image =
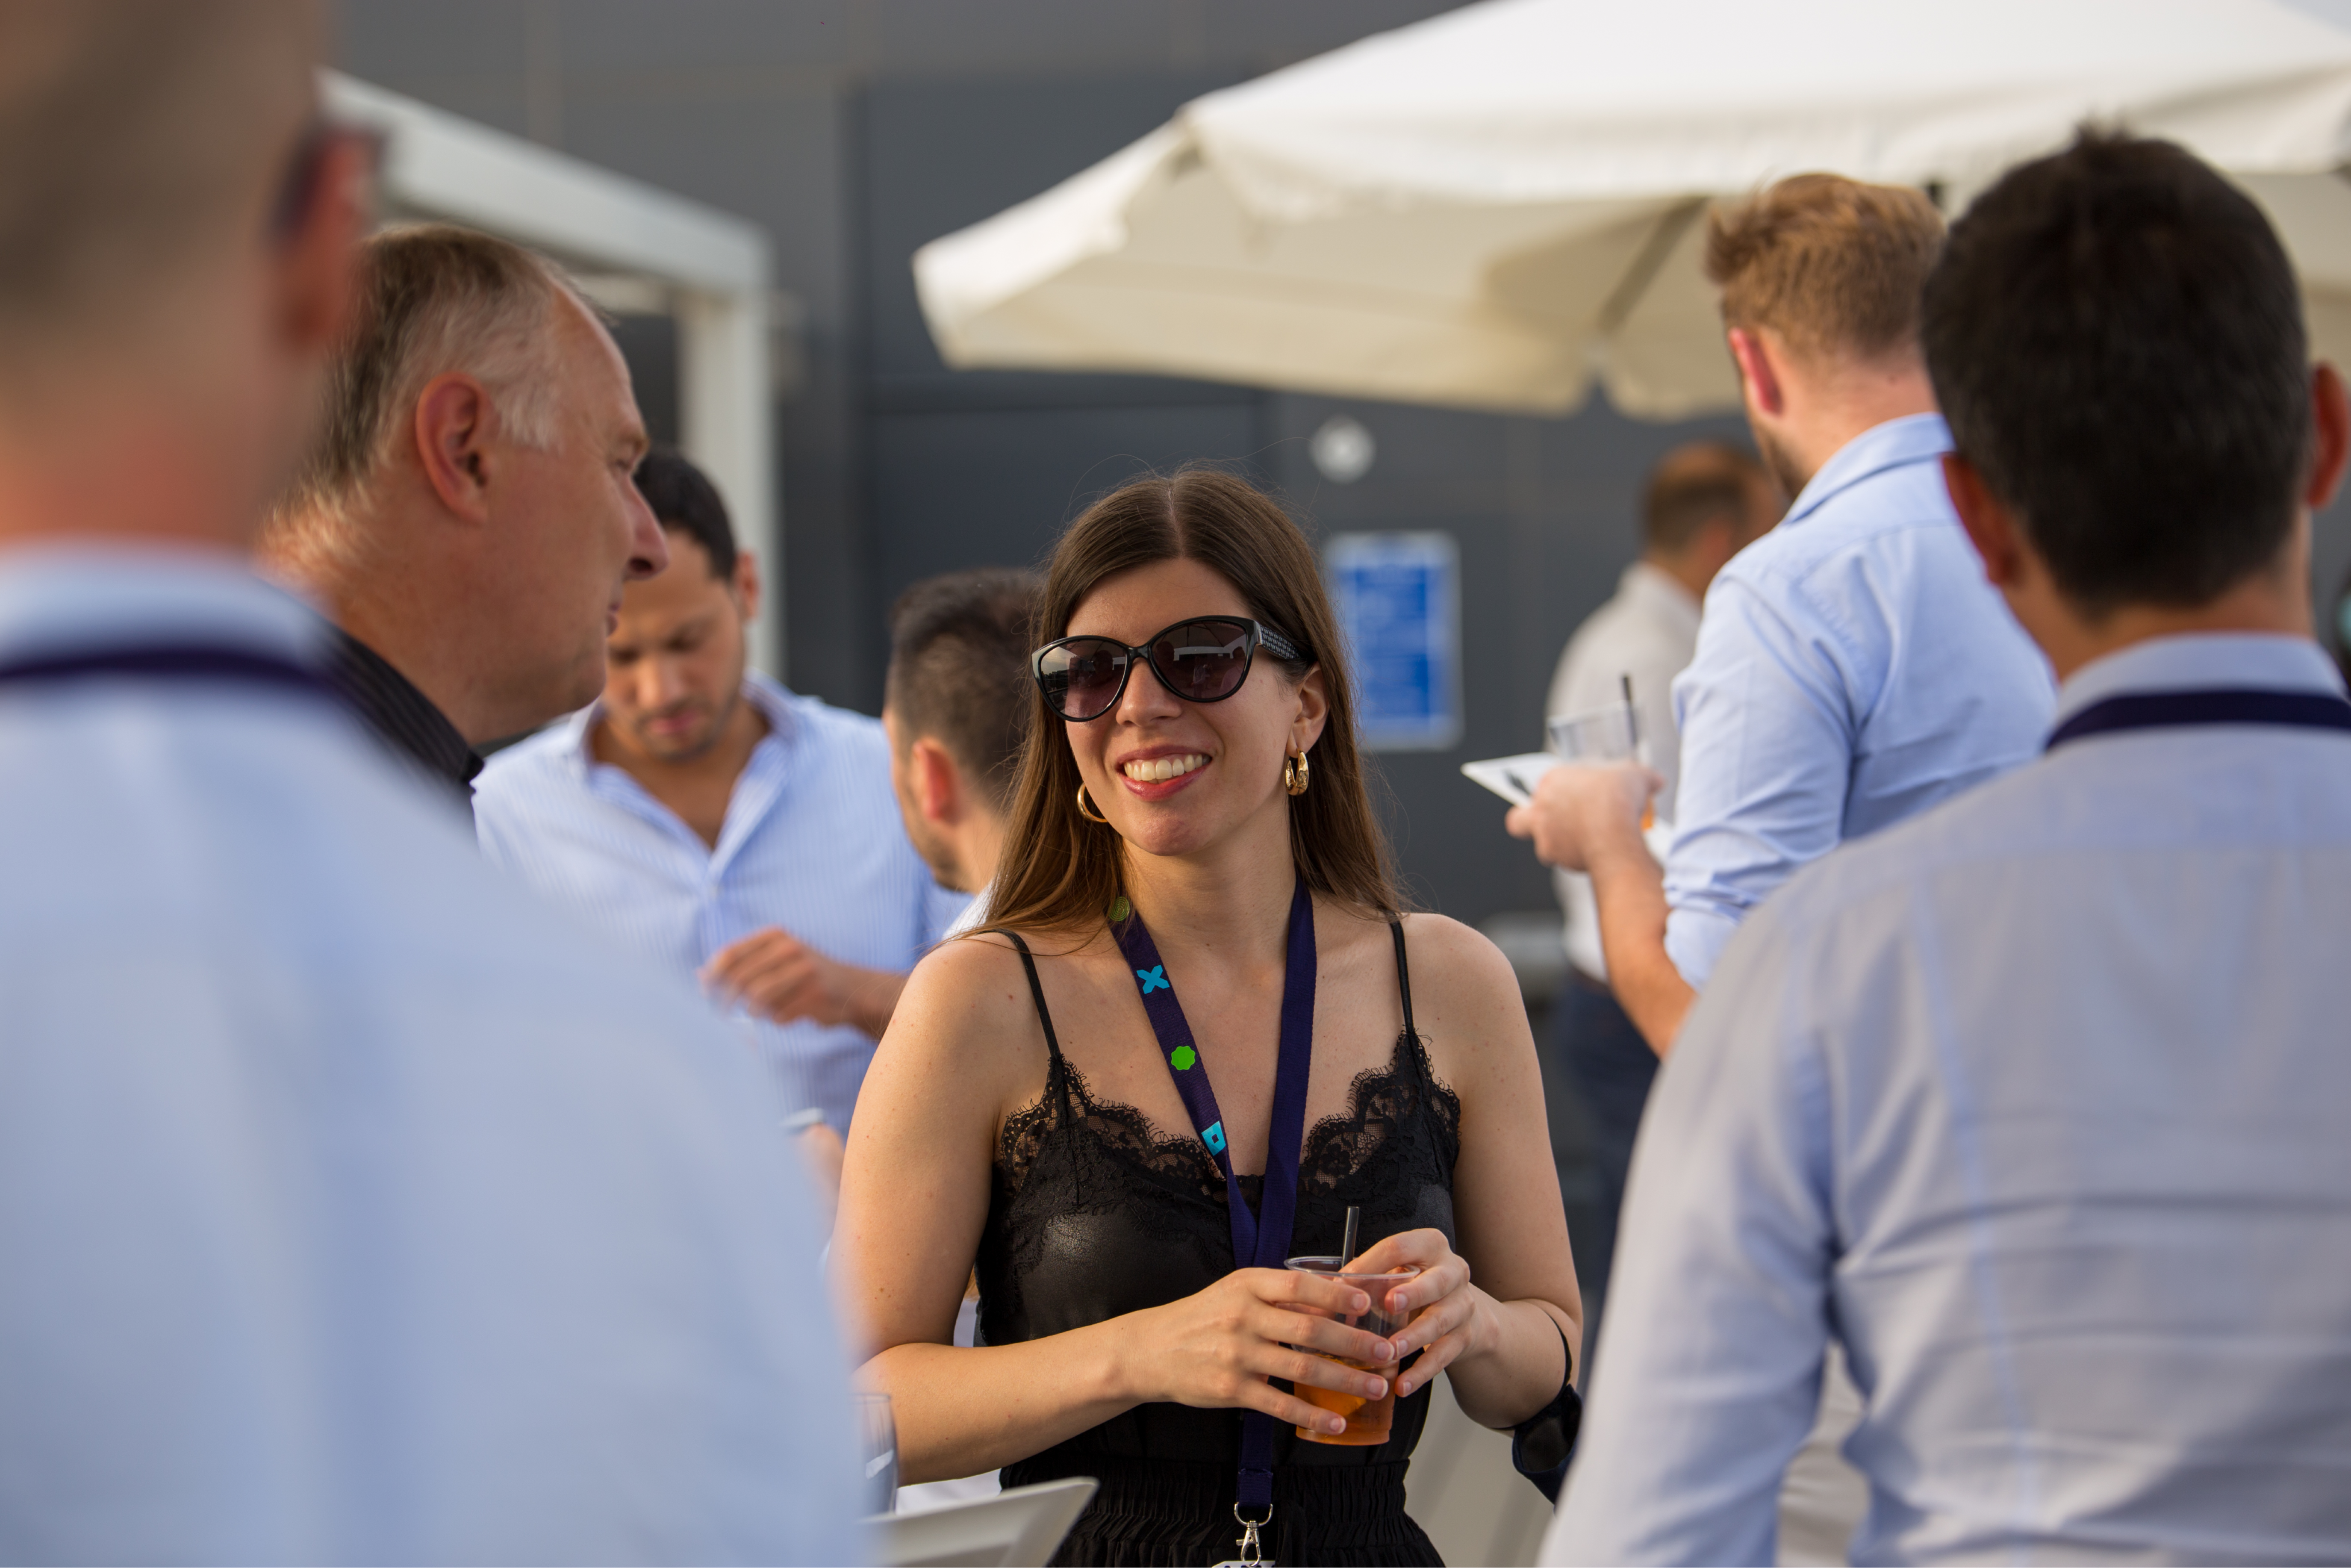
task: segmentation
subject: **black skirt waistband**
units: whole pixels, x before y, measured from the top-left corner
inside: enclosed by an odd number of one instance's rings
[[[1007,1489],[1075,1476],[1092,1476],[1102,1487],[1054,1560],[1058,1563],[1110,1564],[1196,1563],[1229,1557],[1239,1531],[1232,1512],[1238,1477],[1230,1465],[1176,1460],[1140,1459],[1056,1450],[1006,1467],[1000,1477]],[[1405,1462],[1353,1465],[1284,1465],[1276,1467],[1270,1556],[1284,1563],[1433,1563],[1438,1561],[1428,1539],[1405,1512]]]

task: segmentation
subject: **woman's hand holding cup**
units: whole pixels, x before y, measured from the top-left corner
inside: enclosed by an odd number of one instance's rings
[[[1493,1349],[1500,1343],[1500,1326],[1491,1297],[1471,1286],[1469,1263],[1453,1251],[1443,1232],[1433,1228],[1393,1234],[1375,1244],[1348,1266],[1350,1273],[1386,1272],[1416,1266],[1418,1275],[1389,1291],[1384,1308],[1394,1318],[1410,1318],[1388,1341],[1399,1363],[1420,1350],[1420,1360],[1396,1375],[1396,1395],[1402,1398],[1428,1385],[1437,1374],[1458,1360]]]
[[[1259,1410],[1286,1424],[1334,1434],[1345,1429],[1345,1418],[1271,1385],[1269,1377],[1311,1385],[1368,1400],[1386,1393],[1386,1376],[1342,1364],[1342,1359],[1390,1367],[1402,1354],[1389,1341],[1335,1321],[1337,1316],[1365,1312],[1373,1305],[1364,1291],[1290,1270],[1244,1269],[1186,1298],[1134,1314],[1136,1330],[1125,1375],[1137,1403],[1165,1401],[1199,1407],[1237,1407]]]

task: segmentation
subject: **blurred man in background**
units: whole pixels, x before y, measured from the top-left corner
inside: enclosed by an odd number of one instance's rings
[[[892,748],[892,781],[907,833],[942,886],[977,895],[945,934],[949,937],[984,924],[1012,789],[1019,774],[1033,699],[1029,664],[1041,581],[1032,570],[981,567],[942,575],[914,584],[892,608],[893,649],[882,717]],[[997,1471],[901,1489],[899,1511],[918,1511],[997,1494],[1000,1488]],[[978,1298],[976,1274],[957,1313],[953,1343],[969,1348],[976,1341]]]
[[[2233,183],[2171,144],[2096,136],[2011,172],[1970,206],[1924,293],[1925,350],[1957,444],[1941,466],[1984,567],[2064,681],[2044,755],[2017,773],[1827,858],[1753,915],[1732,943],[1660,1079],[1633,1176],[1617,1292],[1583,1448],[1545,1560],[1604,1563],[1769,1562],[1779,1475],[1806,1431],[1826,1346],[1842,1341],[1867,1402],[1848,1449],[1872,1486],[1854,1562],[2344,1562],[2351,1556],[2351,1158],[2339,1112],[2351,1096],[2339,969],[2351,933],[2351,703],[2310,625],[2309,522],[2344,475],[2351,415],[2332,367],[2311,368],[2295,272],[2261,211]]]
[[[1662,870],[1644,844],[1638,819],[1653,781],[1635,768],[1555,768],[1509,821],[1549,863],[1592,875],[1612,989],[1654,1049],[1663,1054],[1740,919],[1811,859],[2021,764],[2035,752],[2053,701],[2048,665],[1987,583],[1942,487],[1938,460],[1949,444],[1918,346],[1917,293],[1942,242],[1942,220],[1919,192],[1805,174],[1710,215],[1707,256],[1759,451],[1793,502],[1780,527],[1723,570],[1712,585],[1693,661],[1674,686],[1682,739],[1671,851]]]
[[[1661,869],[1639,826],[1655,778],[1637,767],[1556,768],[1508,821],[1550,864],[1591,874],[1612,990],[1655,1051],[1666,1053],[1739,922],[1811,860],[2021,765],[2038,751],[2053,697],[2048,664],[1985,579],[1943,486],[1939,460],[1950,445],[1919,347],[1918,294],[1943,241],[1942,219],[1918,191],[1804,174],[1710,214],[1707,255],[1758,451],[1794,500],[1782,524],[1728,565],[1711,586],[1693,661],[1674,685],[1682,744],[1671,848]],[[1783,1552],[1796,1562],[1840,1561],[1864,1497],[1835,1448],[1859,1411],[1850,1380],[1832,1367],[1814,1443],[1791,1474]]]
[[[369,150],[319,118],[315,16],[295,0],[19,0],[0,8],[0,1560],[32,1562],[855,1561],[847,1393],[799,1173],[764,1114],[756,1071],[690,995],[562,924],[484,864],[445,801],[383,752],[324,684],[318,617],[252,575],[244,550],[310,436],[327,366],[349,320]]]
[[[908,836],[943,887],[980,895],[993,878],[1032,704],[1028,663],[1040,584],[1034,572],[1008,569],[977,569],[929,579],[908,589],[892,609],[893,650],[882,719],[891,742],[893,784]],[[977,896],[947,934],[984,924],[987,900]]]
[[[263,538],[266,565],[320,601],[335,622],[329,677],[392,747],[463,801],[481,764],[475,747],[530,730],[590,701],[602,682],[602,644],[626,580],[651,575],[667,563],[664,538],[629,476],[647,445],[625,362],[595,312],[550,264],[507,240],[438,224],[381,233],[361,247],[359,321],[334,365],[322,436]]]
[[[1674,448],[1651,470],[1642,499],[1643,555],[1624,572],[1617,592],[1581,625],[1563,651],[1548,695],[1547,717],[1619,709],[1629,686],[1650,764],[1664,781],[1656,800],[1658,821],[1671,823],[1680,740],[1673,712],[1671,683],[1692,660],[1707,588],[1729,559],[1775,524],[1786,502],[1755,458],[1724,443],[1698,441]],[[1558,1006],[1557,1046],[1592,1114],[1602,1190],[1596,1210],[1601,1234],[1588,1239],[1598,1266],[1582,1278],[1590,1335],[1596,1328],[1630,1149],[1658,1058],[1611,993],[1590,879],[1577,872],[1555,871],[1570,969]]]
[[[500,755],[481,778],[476,803],[482,843],[490,858],[683,977],[697,977],[723,1000],[747,1010],[789,1112],[816,1111],[836,1134],[845,1134],[862,1076],[912,965],[962,909],[965,900],[940,889],[906,837],[890,792],[890,746],[878,721],[790,693],[747,664],[762,588],[756,556],[739,546],[716,488],[680,455],[662,451],[638,466],[636,482],[669,541],[670,570],[626,588],[607,647],[602,696],[566,723]]]

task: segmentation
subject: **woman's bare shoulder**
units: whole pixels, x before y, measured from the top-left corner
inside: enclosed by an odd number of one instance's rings
[[[1531,1042],[1515,970],[1494,943],[1472,927],[1440,915],[1422,913],[1403,916],[1416,1027],[1425,1037],[1443,1040],[1448,1054],[1464,1050],[1521,1050]]]
[[[1002,933],[980,932],[946,940],[924,956],[909,977],[876,1055],[875,1070],[914,1076],[932,1088],[949,1082],[990,1103],[1017,1092],[1040,1074],[1046,1053],[1043,1035],[1019,951]]]
[[[917,963],[902,994],[897,1015],[912,1009],[919,1021],[930,1029],[999,1028],[1015,1014],[1033,1015],[1034,1009],[1021,956],[1011,939],[1002,932],[984,931],[951,938],[936,946]],[[892,1029],[895,1031],[899,1016],[893,1014]]]
[[[1413,913],[1401,916],[1416,985],[1423,968],[1429,969],[1433,984],[1439,976],[1467,975],[1479,983],[1489,981],[1498,975],[1512,975],[1508,960],[1491,940],[1468,925],[1435,913]]]

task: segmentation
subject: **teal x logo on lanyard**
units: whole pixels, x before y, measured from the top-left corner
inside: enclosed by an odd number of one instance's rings
[[[1172,988],[1165,976],[1164,964],[1146,969],[1137,969],[1135,973],[1141,984],[1142,994],[1147,996],[1155,989],[1171,991]]]

